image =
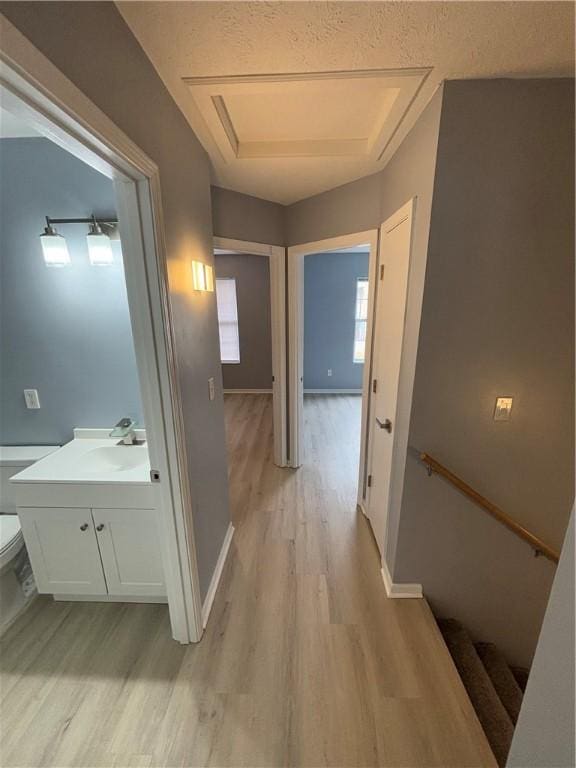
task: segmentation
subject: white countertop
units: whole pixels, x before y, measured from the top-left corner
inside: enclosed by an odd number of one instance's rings
[[[118,444],[118,440],[106,437],[77,438],[10,478],[10,482],[18,484],[33,483],[145,484],[150,486],[150,463],[146,444],[126,446]]]
[[[23,446],[0,446],[0,466],[21,466],[37,461],[60,448],[60,445],[46,445],[42,446],[36,445],[27,445]]]

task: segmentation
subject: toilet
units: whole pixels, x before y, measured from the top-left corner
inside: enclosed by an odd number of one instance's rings
[[[14,494],[9,482],[9,478],[56,450],[60,446],[0,446],[0,636],[25,608],[30,600],[36,593],[35,586],[16,509]]]

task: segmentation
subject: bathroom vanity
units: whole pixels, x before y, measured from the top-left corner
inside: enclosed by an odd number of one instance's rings
[[[11,478],[22,530],[39,592],[53,594],[55,599],[164,602],[166,598],[157,515],[157,487],[150,479],[150,466],[146,444],[124,446],[108,436],[109,430],[75,430],[73,441]]]

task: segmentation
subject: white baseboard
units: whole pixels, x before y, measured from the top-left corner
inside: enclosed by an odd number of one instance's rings
[[[422,586],[419,584],[396,584],[393,582],[386,563],[383,558],[381,572],[387,596],[390,598],[423,598]]]
[[[53,596],[54,601],[73,602],[97,602],[114,603],[118,602],[125,603],[143,603],[166,604],[168,601],[166,596],[117,595],[87,595],[81,594],[77,595],[55,594]]]
[[[362,389],[338,389],[335,388],[331,389],[304,389],[304,394],[353,394],[362,395]]]
[[[225,394],[272,394],[273,389],[224,389],[223,392]]]
[[[202,617],[203,629],[207,624],[217,590],[226,560],[234,532],[234,526],[230,523],[227,530],[218,558],[210,584],[202,608]]]

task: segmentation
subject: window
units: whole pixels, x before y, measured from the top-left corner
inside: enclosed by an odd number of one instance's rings
[[[216,293],[219,330],[221,363],[240,363],[239,337],[236,290],[236,280],[232,278],[216,278]]]
[[[355,323],[353,358],[353,363],[364,363],[368,304],[368,280],[365,278],[357,279],[356,290]]]

